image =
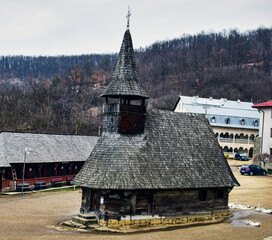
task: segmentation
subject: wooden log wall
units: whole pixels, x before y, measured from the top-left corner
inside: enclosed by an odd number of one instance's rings
[[[83,188],[82,201],[82,211],[94,211],[101,215],[106,216],[110,219],[117,219],[122,216],[131,215],[129,216],[140,215],[151,215],[174,216],[196,214],[202,213],[204,214],[211,213],[215,210],[228,209],[228,189],[225,188],[184,190],[162,190],[158,191],[154,190],[133,191],[111,190],[92,190]],[[103,200],[101,201],[101,196]]]
[[[210,212],[216,209],[226,209],[228,202],[228,191],[225,189],[198,189],[200,190],[195,190],[159,191],[154,194],[154,199],[153,214],[155,214],[167,216],[171,216],[179,214],[184,215],[188,214],[192,214],[196,212]],[[202,194],[203,191],[206,191],[206,199],[201,199],[203,195]]]

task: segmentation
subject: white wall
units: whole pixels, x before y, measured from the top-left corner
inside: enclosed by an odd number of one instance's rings
[[[259,134],[262,138],[262,153],[266,153],[270,154],[270,149],[271,147],[272,149],[271,127],[272,129],[272,108],[262,108],[260,112],[261,117],[260,118],[260,125]],[[264,118],[263,120],[263,116],[264,114]],[[264,125],[263,127],[263,123],[264,121]]]

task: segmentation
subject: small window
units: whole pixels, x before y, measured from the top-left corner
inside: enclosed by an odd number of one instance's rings
[[[226,124],[230,124],[230,118],[227,118],[226,120]]]
[[[224,198],[224,189],[218,189],[216,192],[216,197],[217,199],[221,199]]]
[[[199,201],[206,201],[207,199],[207,190],[206,189],[202,189],[200,190],[199,191]]]
[[[272,157],[272,148],[270,148],[270,154]]]
[[[258,120],[255,120],[254,122],[254,126],[258,126],[259,125]]]
[[[211,122],[214,123],[216,122],[216,118],[214,116],[211,118]]]
[[[243,118],[241,121],[241,125],[245,125],[245,120]]]

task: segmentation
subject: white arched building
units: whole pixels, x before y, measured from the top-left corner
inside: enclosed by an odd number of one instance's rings
[[[270,100],[270,101],[258,104],[253,106],[253,108],[255,108],[259,109],[260,113],[260,127],[259,131],[260,141],[260,152],[255,152],[254,154],[262,153],[267,153],[271,155],[272,155],[272,100]]]
[[[239,100],[235,101],[225,99],[201,98],[197,96],[192,97],[184,96],[179,96],[179,98],[175,105],[174,110],[176,112],[187,112],[205,114],[211,125],[220,145],[224,152],[228,152],[230,156],[234,156],[236,152],[245,153],[251,158],[253,154],[254,140],[259,134],[259,114],[257,110],[252,108],[253,103],[249,102],[243,102]]]

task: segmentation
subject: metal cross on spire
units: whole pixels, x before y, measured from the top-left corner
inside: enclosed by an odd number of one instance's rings
[[[127,19],[127,29],[129,29],[129,22],[131,14],[130,7],[128,4],[128,13],[126,17]]]

